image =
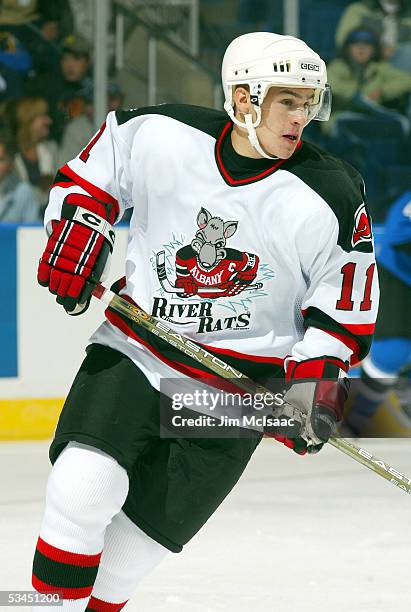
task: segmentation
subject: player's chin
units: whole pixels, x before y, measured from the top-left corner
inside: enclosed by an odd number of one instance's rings
[[[292,155],[294,151],[295,150],[290,151],[278,150],[271,155],[273,155],[278,158],[282,160],[286,160],[290,158]]]
[[[267,151],[272,155],[277,157],[281,159],[287,159],[291,157],[295,150],[298,142],[298,140],[292,141],[283,137],[278,141],[277,140],[276,146],[272,147],[272,151]]]
[[[287,137],[282,137],[281,140],[281,155],[278,156],[282,158],[283,159],[287,159],[293,154],[296,149],[298,142],[298,137],[295,137],[295,140],[292,140]]]
[[[290,158],[294,152],[295,148],[294,149],[290,151],[286,151],[282,152],[276,156],[279,157],[281,159],[285,160]]]

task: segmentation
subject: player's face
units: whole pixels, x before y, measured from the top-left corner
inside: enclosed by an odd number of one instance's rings
[[[267,93],[261,106],[262,116],[260,124],[256,130],[258,138],[262,147],[268,154],[287,160],[294,152],[303,130],[308,123],[309,109],[313,102],[314,94],[314,89],[310,88],[271,87]]]

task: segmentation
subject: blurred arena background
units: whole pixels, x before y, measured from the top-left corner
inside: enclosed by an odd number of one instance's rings
[[[411,201],[411,2],[407,0],[386,0],[385,5],[397,8],[384,13],[378,0],[143,0],[4,0],[0,4],[0,348],[0,441],[0,476],[7,485],[0,500],[2,515],[0,543],[9,548],[6,524],[21,532],[22,539],[34,546],[46,475],[46,442],[51,437],[64,398],[80,362],[88,337],[105,315],[101,303],[93,303],[84,317],[70,318],[36,282],[37,263],[44,246],[43,213],[55,172],[85,147],[110,110],[164,103],[183,103],[222,108],[223,100],[219,70],[224,49],[233,38],[248,31],[262,30],[299,36],[327,61],[334,100],[330,124],[310,123],[305,137],[352,163],[365,178],[368,205],[374,221],[377,252],[384,236],[387,214],[398,201]],[[329,610],[327,603],[311,607],[299,596],[292,605],[285,600],[294,588],[287,583],[279,607],[259,601],[254,589],[240,607],[235,594],[211,573],[202,589],[169,595],[163,587],[158,605],[154,605],[155,580],[148,583],[144,610],[275,610]],[[404,359],[398,385],[379,406],[373,426],[376,433],[410,434],[409,359]],[[371,480],[370,495],[376,496],[381,512],[388,515],[389,499],[402,495],[369,475],[356,476],[360,468],[330,451],[332,470],[327,472],[327,456],[319,461],[318,479],[343,476],[341,486],[351,490],[351,484]],[[379,599],[363,597],[361,587],[375,578],[360,572],[355,587],[358,599],[334,610],[407,610],[402,593],[392,602],[385,591]],[[24,560],[15,553],[8,571],[0,572],[0,588],[29,588],[26,574],[19,585],[20,570],[28,575],[31,551],[23,543]],[[218,514],[211,527],[216,542],[220,538],[227,519],[240,520],[248,512],[245,497],[235,493],[226,514]],[[254,495],[256,521],[270,521],[267,510],[262,511],[264,492],[256,472],[260,459],[252,465],[246,491]],[[127,237],[127,218],[118,230],[110,280],[120,278]],[[202,534],[194,548],[193,564],[200,573],[211,551]],[[401,454],[409,450],[408,441],[391,441],[381,448],[401,466]],[[299,496],[291,486],[280,504],[281,517],[289,511],[287,499],[306,504],[302,488]],[[254,584],[262,576],[264,596],[270,598],[271,572],[252,570]],[[359,537],[364,548],[369,544],[366,561],[372,563],[371,535],[361,540],[362,525],[349,546],[354,546]],[[378,535],[390,556],[397,558],[387,542],[400,535],[389,530]],[[292,461],[281,448],[271,455],[287,470]],[[398,313],[411,312],[411,287],[403,302],[398,303]],[[215,581],[223,598],[205,601]],[[393,520],[404,521],[406,497]],[[179,567],[189,582],[190,558]],[[308,592],[319,592],[321,578],[308,585]],[[409,314],[404,318],[404,335],[410,334]],[[343,560],[347,570],[354,561],[354,553]],[[341,585],[333,583],[331,589],[336,598]],[[261,540],[266,532],[263,526],[254,536]],[[344,507],[348,498],[335,493]],[[358,505],[365,514],[367,504],[363,499]],[[271,453],[265,443],[262,458]],[[16,468],[16,457],[20,457],[22,468]],[[33,482],[42,490],[33,493]],[[384,580],[382,568],[376,580]],[[341,505],[336,515],[342,520]],[[231,605],[221,603],[231,597]],[[303,576],[303,566],[296,573]]]

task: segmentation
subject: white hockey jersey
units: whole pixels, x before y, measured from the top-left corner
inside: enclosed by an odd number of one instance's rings
[[[365,204],[362,178],[352,166],[301,140],[290,160],[249,159],[238,155],[231,146],[232,123],[224,112],[182,105],[163,105],[109,114],[103,126],[80,155],[60,169],[50,195],[44,224],[60,217],[63,200],[71,192],[87,193],[118,209],[118,221],[127,208],[133,207],[126,261],[126,284],[121,291],[140,306],[250,376],[265,378],[290,355],[299,360],[327,354],[356,364],[368,352],[376,318],[379,294],[370,218]],[[90,340],[108,345],[128,355],[157,389],[161,377],[202,376],[201,367],[150,333],[131,326],[129,321],[114,312],[107,312],[107,319]]]

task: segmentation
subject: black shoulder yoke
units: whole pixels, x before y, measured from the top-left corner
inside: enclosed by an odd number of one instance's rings
[[[139,116],[151,114],[163,115],[174,119],[206,133],[215,138],[218,137],[222,129],[229,119],[225,112],[193,105],[175,104],[160,104],[160,105],[127,110],[116,111],[116,116],[118,125],[123,124],[132,119]]]
[[[357,250],[365,252],[372,252],[372,242],[360,239],[354,248],[352,242],[353,233],[357,226],[358,220],[356,214],[363,203],[369,220],[370,217],[365,204],[364,182],[359,172],[347,162],[341,159],[337,158],[311,143],[304,142],[303,146],[298,154],[287,161],[283,168],[297,176],[323,198],[333,211],[338,220],[339,226],[339,233],[338,244],[346,251]]]

